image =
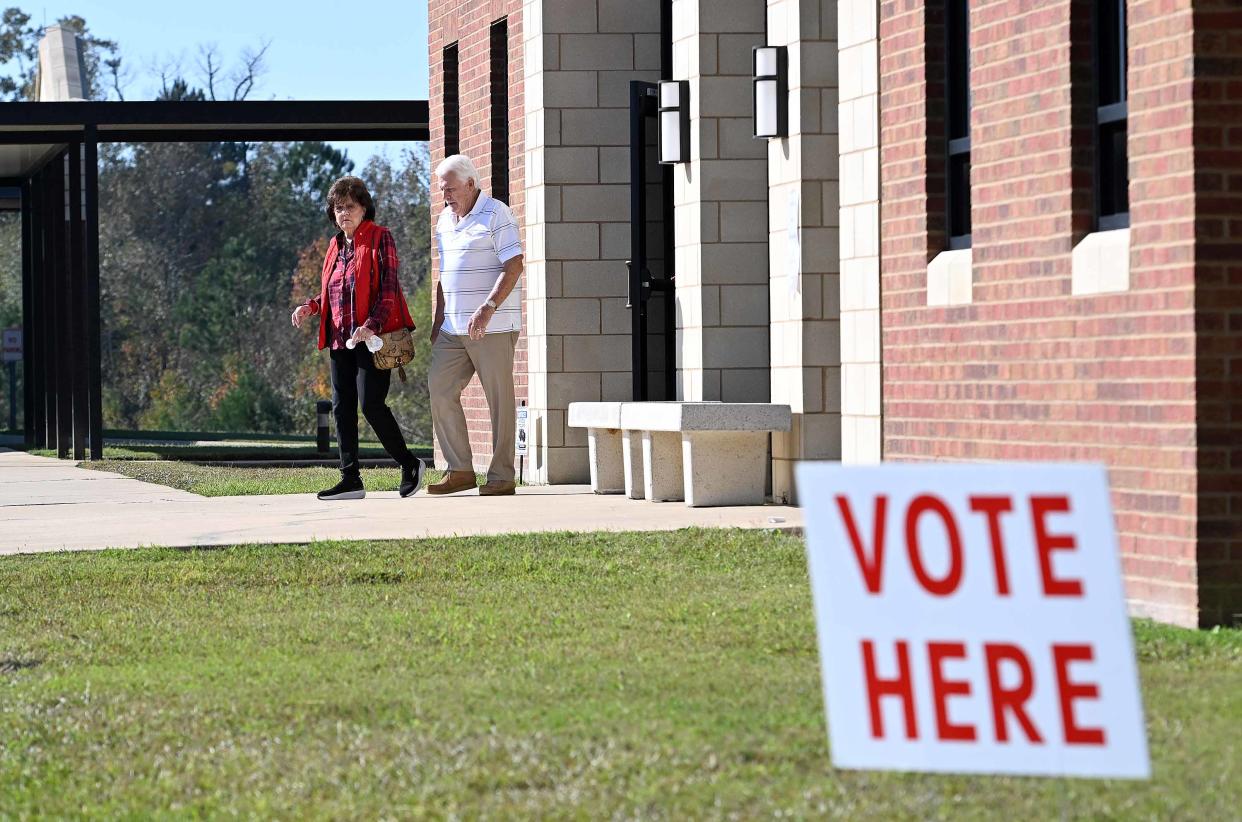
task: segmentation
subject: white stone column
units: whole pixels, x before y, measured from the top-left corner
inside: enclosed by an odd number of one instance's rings
[[[840,283],[842,438],[842,461],[854,463],[875,463],[882,458],[880,303],[879,133],[878,122],[878,9],[876,0],[838,0],[839,68],[841,278]]]
[[[773,435],[773,497],[794,503],[793,465],[802,459],[839,459],[841,454],[838,166],[836,2],[827,0],[768,0],[768,45],[786,45],[789,58],[789,137],[768,141],[770,288],[772,402],[789,404],[793,413],[791,431]]]
[[[766,229],[767,167],[763,142],[752,139],[751,89],[751,46],[763,44],[764,6],[751,0],[673,0],[673,79],[689,81],[691,162],[674,167],[678,400],[768,401],[769,395],[768,258]]]
[[[38,46],[38,67],[36,87],[36,99],[42,102],[65,101],[82,101],[88,98],[89,91],[86,80],[86,72],[81,44],[75,33],[58,25],[48,26]]]
[[[567,426],[567,407],[572,401],[631,400],[630,315],[625,307],[628,282],[624,261],[629,255],[629,81],[659,79],[659,3],[610,0],[526,0],[524,5],[526,140],[526,262],[527,336],[532,437],[531,479],[540,483],[586,482],[589,475],[587,431]]]

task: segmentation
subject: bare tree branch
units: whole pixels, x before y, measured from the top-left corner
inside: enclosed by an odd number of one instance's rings
[[[158,95],[162,98],[166,98],[171,90],[171,84],[175,83],[182,75],[182,57],[167,56],[158,62],[152,61],[149,65],[149,71],[157,75],[160,80],[160,91]]]
[[[124,94],[122,88],[122,77],[123,73],[121,69],[122,63],[122,58],[118,56],[105,60],[104,64],[109,71],[111,78],[111,85],[119,101],[124,101]]]
[[[234,101],[245,100],[254,88],[257,78],[264,72],[264,57],[272,42],[269,40],[262,43],[260,49],[247,49],[241,55],[244,66],[238,73],[236,84],[233,90],[232,98]]]
[[[216,78],[220,71],[217,48],[215,44],[200,45],[198,66],[205,78],[209,100],[216,100],[215,83]]]

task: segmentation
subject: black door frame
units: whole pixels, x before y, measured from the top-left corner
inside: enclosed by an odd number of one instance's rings
[[[675,292],[672,167],[667,165],[659,166],[663,213],[663,256],[665,277],[653,277],[647,265],[648,254],[647,215],[648,166],[646,152],[648,129],[656,123],[658,87],[654,82],[630,81],[630,133],[631,255],[627,263],[629,284],[627,308],[631,310],[632,375],[633,399],[638,402],[650,399],[650,354],[648,347],[649,317],[647,306],[653,291],[661,292],[667,304],[663,313],[664,355],[664,397],[671,400],[676,397]]]

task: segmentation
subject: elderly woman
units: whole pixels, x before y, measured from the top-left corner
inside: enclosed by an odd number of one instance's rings
[[[339,230],[329,245],[322,271],[320,295],[293,310],[292,324],[299,329],[307,316],[320,314],[319,349],[329,348],[334,412],[340,456],[341,481],[318,494],[320,500],[364,499],[358,456],[358,405],[387,452],[402,468],[399,496],[410,497],[421,485],[424,465],[410,452],[386,400],[390,388],[391,371],[377,368],[367,342],[371,337],[414,326],[398,278],[399,263],[393,239],[388,229],[374,224],[375,206],[366,186],[358,177],[346,176],[337,180],[329,190],[326,209],[329,222]]]

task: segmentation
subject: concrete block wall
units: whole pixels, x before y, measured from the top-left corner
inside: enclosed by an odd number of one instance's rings
[[[764,44],[765,4],[748,0],[672,0],[673,79],[689,81],[691,162],[675,166],[674,176],[677,366],[677,398],[683,400],[768,401],[770,395],[767,218],[767,165],[765,144],[752,138],[751,46]]]
[[[773,497],[796,502],[792,467],[800,459],[841,459],[840,328],[837,49],[837,0],[767,0],[767,44],[787,46],[789,59],[789,137],[767,141],[769,191],[768,214],[771,401],[789,404],[793,413],[791,432],[773,434]]]
[[[839,291],[840,331],[841,460],[850,463],[876,463],[882,457],[881,414],[880,278],[879,55],[878,0],[838,0],[838,93],[840,201],[840,266]]]
[[[492,189],[490,53],[490,27],[496,20],[507,19],[509,46],[508,66],[509,174],[510,204],[520,225],[526,222],[524,171],[524,78],[523,19],[521,0],[432,0],[429,5],[430,152],[433,166],[445,157],[445,138],[443,110],[443,48],[456,42],[459,50],[460,151],[473,159],[483,179],[479,182],[485,192]],[[482,387],[475,378],[463,393],[462,402],[468,425],[475,469],[485,471],[492,455],[490,417]],[[523,317],[523,329],[515,355],[515,397],[520,402],[527,399],[528,315]],[[433,181],[431,218],[433,227],[444,206]],[[437,443],[434,463],[442,468],[446,466]],[[439,277],[439,262],[433,246],[433,277]],[[431,318],[414,318],[420,327],[430,327]],[[523,277],[522,287],[529,287],[529,273]]]
[[[567,427],[567,407],[572,401],[631,400],[630,315],[626,308],[627,274],[624,262],[629,256],[629,81],[659,79],[659,0],[526,0],[524,7],[526,175],[527,302],[532,450],[527,476],[538,482],[586,482],[589,476],[586,430]]]

